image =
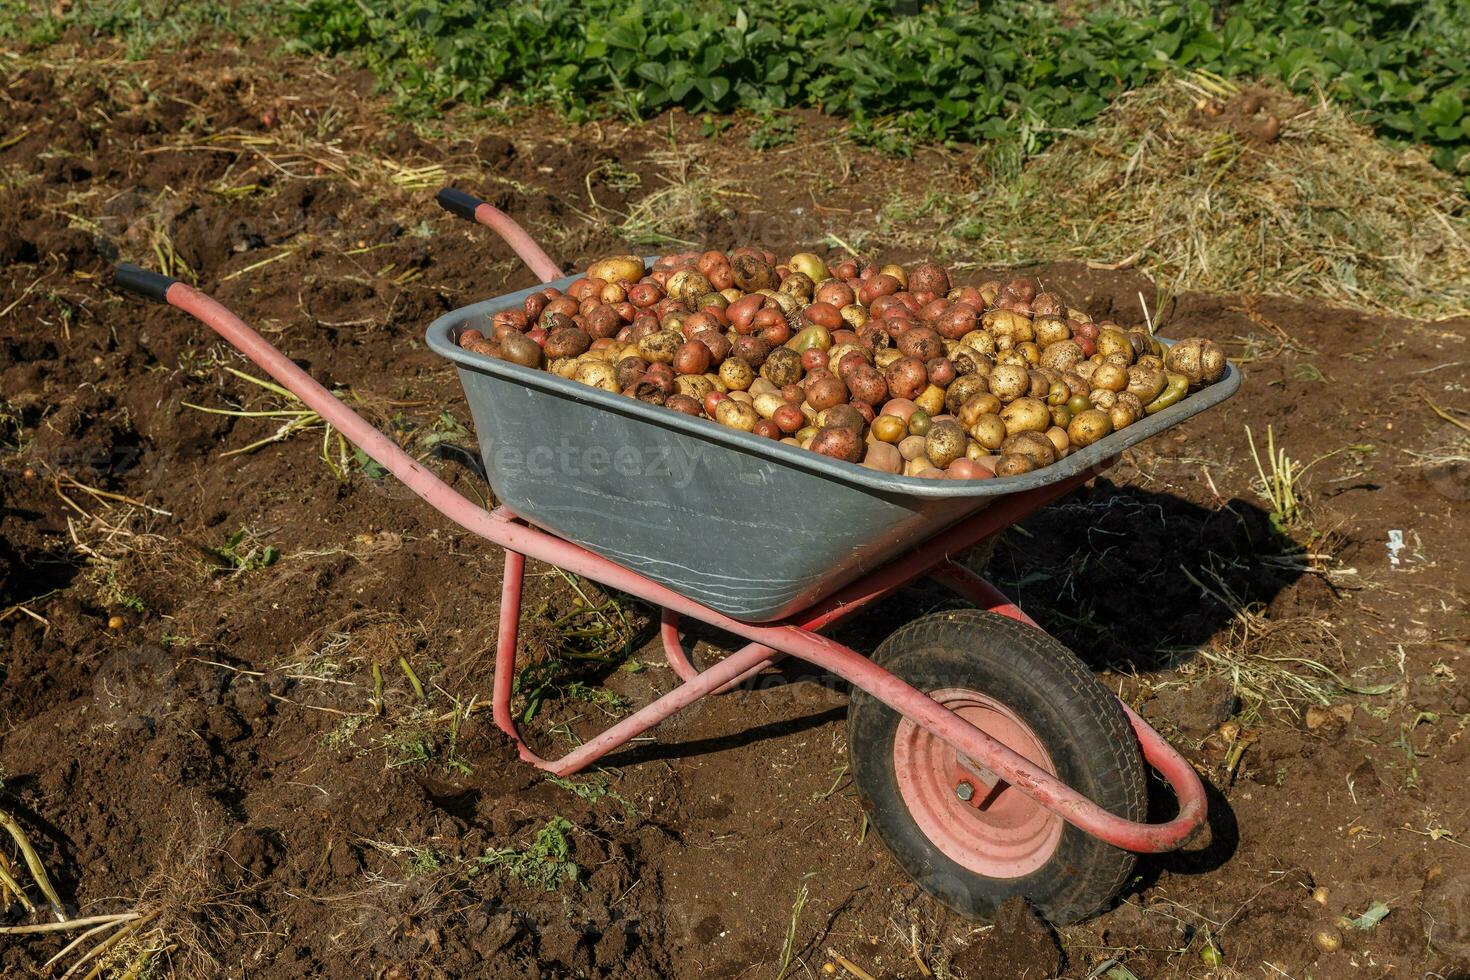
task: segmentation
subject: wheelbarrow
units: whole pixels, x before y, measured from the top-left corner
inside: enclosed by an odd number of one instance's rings
[[[985,919],[1012,896],[1022,896],[1055,923],[1075,922],[1105,908],[1129,879],[1137,855],[1181,847],[1206,818],[1206,794],[1197,773],[1158,733],[1103,687],[1080,660],[956,557],[1109,468],[1123,449],[1225,400],[1241,383],[1233,366],[1219,382],[1038,472],[979,481],[931,480],[884,474],[459,348],[459,333],[523,303],[530,289],[453,310],[428,327],[429,347],[456,363],[498,507],[488,511],[455,491],[339,400],[216,300],[185,283],[123,263],[115,272],[116,286],[183,310],[214,330],[444,516],[505,550],[493,692],[493,718],[529,764],[559,776],[579,772],[704,696],[729,691],[789,655],[849,683],[848,742],[850,772],[871,824],[904,871],[927,892],[962,915]],[[544,759],[526,745],[511,707],[524,567],[528,556],[633,595],[660,609],[664,654],[681,684],[559,759]],[[942,584],[976,607],[932,613],[899,627],[868,657],[820,632],[923,576]],[[564,288],[572,282],[520,226],[493,206],[448,187],[437,196],[443,208],[495,230],[547,285]],[[681,616],[747,640],[746,645],[702,669],[695,667],[680,635]],[[1148,823],[1144,760],[1172,787],[1178,812],[1165,822]]]

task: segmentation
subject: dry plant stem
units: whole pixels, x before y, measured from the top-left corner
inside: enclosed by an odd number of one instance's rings
[[[8,812],[0,809],[0,822],[16,842],[36,883],[48,900],[58,921],[65,921],[66,917],[61,900],[50,880],[43,865],[25,833]]]
[[[0,886],[5,894],[12,895],[19,901],[28,914],[34,914],[34,907],[25,894],[22,888],[14,876],[14,869],[7,858],[0,854]],[[11,902],[7,899],[3,903],[3,907],[8,909]],[[8,932],[8,929],[0,932]]]
[[[153,911],[125,925],[103,940],[81,957],[61,976],[60,980],[67,980],[74,975],[86,964],[100,957],[111,948],[135,932],[148,922],[157,917],[158,911]],[[98,962],[86,975],[87,980],[100,974],[102,963]]]
[[[130,921],[141,917],[141,913],[129,912],[69,919],[62,922],[0,927],[0,935],[16,935],[46,933],[68,931],[95,926],[104,928],[108,926]]]
[[[876,980],[871,974],[835,950],[829,948],[827,952],[840,967],[859,980]]]
[[[1436,404],[1426,396],[1422,396],[1425,401],[1434,413],[1444,420],[1467,432],[1470,432],[1470,425],[1463,421],[1455,417],[1447,410]]]
[[[112,928],[115,928],[126,922],[132,921],[140,917],[140,913],[127,913],[121,916],[111,917],[94,917],[83,920],[73,920],[73,923],[92,922],[98,919],[105,919],[101,923],[93,926],[74,938],[56,954],[43,964],[42,971],[49,970],[52,966],[61,961],[70,953],[81,946],[91,937]]]

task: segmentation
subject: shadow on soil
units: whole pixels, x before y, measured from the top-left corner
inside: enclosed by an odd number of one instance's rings
[[[1188,662],[1196,650],[1231,627],[1239,609],[1266,607],[1304,571],[1290,559],[1302,549],[1273,528],[1269,514],[1251,502],[1235,499],[1204,508],[1180,497],[1102,481],[1046,509],[1004,534],[984,573],[1092,667],[1130,674],[1154,671]],[[1227,863],[1239,844],[1235,815],[1223,795],[1207,784],[1209,820],[1185,850],[1141,860],[1137,874],[1143,887],[1163,873],[1203,874]],[[833,638],[871,654],[885,636],[916,617],[965,604],[933,583],[921,581],[836,628]],[[843,718],[845,709],[834,708],[724,736],[641,746],[606,760],[612,765],[691,757],[814,728]],[[761,691],[794,683],[816,683],[843,691],[844,682],[802,664],[787,663],[752,682],[751,687]],[[714,647],[697,660],[702,666],[739,645],[730,638],[696,625],[685,633],[686,649],[700,639]],[[1178,811],[1172,793],[1150,769],[1150,820],[1167,821]],[[1234,608],[1205,593],[1200,584],[1234,604]]]

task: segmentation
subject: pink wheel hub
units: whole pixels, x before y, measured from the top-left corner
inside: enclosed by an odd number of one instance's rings
[[[971,872],[992,878],[1019,878],[1045,865],[1058,846],[1064,825],[1061,819],[906,718],[900,719],[894,742],[894,763],[900,794],[921,831],[945,855]],[[929,692],[930,698],[1052,775],[1056,775],[1052,760],[1035,734],[1015,713],[991,697],[968,689],[948,688]]]

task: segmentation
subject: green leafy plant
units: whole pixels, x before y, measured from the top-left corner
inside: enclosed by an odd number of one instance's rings
[[[572,857],[573,847],[568,835],[574,827],[565,817],[555,816],[539,829],[530,844],[521,848],[514,847],[494,849],[488,851],[475,860],[478,869],[500,868],[508,872],[513,877],[548,891],[555,891],[563,885],[576,883],[580,879],[581,870]]]
[[[260,544],[257,539],[257,535],[245,528],[241,528],[230,535],[222,547],[207,550],[235,575],[257,571],[273,565],[280,557],[280,550],[273,546]]]
[[[901,152],[917,139],[997,143],[1029,155],[1061,132],[1089,122],[1117,95],[1166,73],[1205,69],[1229,77],[1275,77],[1304,94],[1318,91],[1355,109],[1383,135],[1400,143],[1425,145],[1443,169],[1470,171],[1470,20],[1461,16],[1456,0],[1241,0],[1214,5],[1201,0],[1156,4],[1110,0],[1079,16],[1033,0],[1000,0],[982,5],[946,0],[905,16],[887,5],[813,0],[755,0],[745,3],[614,3],[610,0],[490,3],[461,0],[399,4],[383,0],[302,0],[291,5],[287,32],[298,50],[347,54],[373,70],[407,114],[431,114],[452,103],[550,102],[576,117],[603,110],[641,118],[675,106],[694,112],[749,110],[763,113],[804,104],[852,118],[858,138]]]

